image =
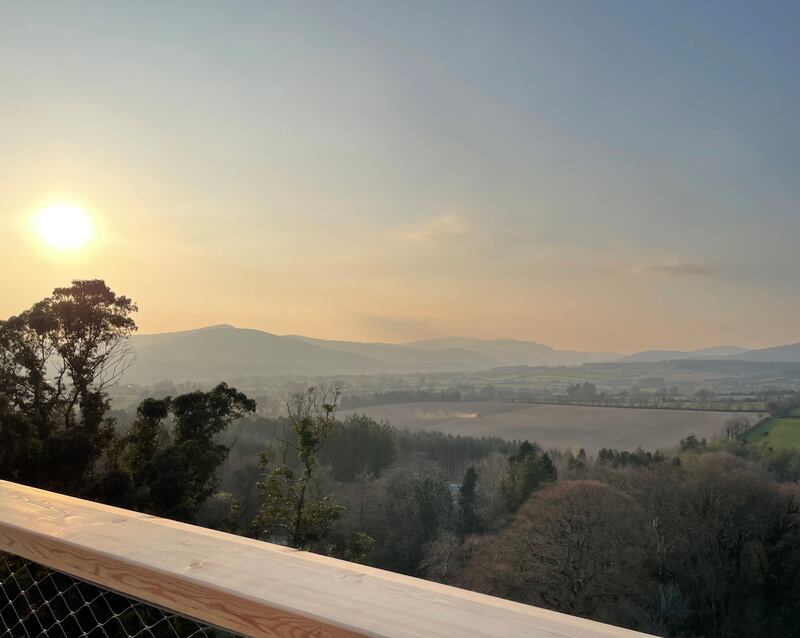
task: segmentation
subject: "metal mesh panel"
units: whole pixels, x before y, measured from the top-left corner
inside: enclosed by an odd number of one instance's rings
[[[234,634],[214,628],[102,588],[13,555],[0,552],[0,638],[31,638],[36,637],[79,638],[237,638]]]

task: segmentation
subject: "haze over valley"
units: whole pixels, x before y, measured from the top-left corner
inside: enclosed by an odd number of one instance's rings
[[[749,362],[800,362],[800,343],[756,350],[727,346],[707,348],[694,351],[648,351],[626,355],[620,353],[560,351],[536,342],[505,339],[443,338],[397,344],[326,340],[294,335],[277,335],[258,330],[236,328],[228,324],[194,330],[134,336],[131,342],[137,358],[125,375],[125,381],[133,383],[150,384],[165,380],[180,381],[207,381],[222,377],[272,376],[294,374],[316,376],[430,372],[473,372],[511,366],[574,366],[589,363],[651,363],[675,360],[742,361]]]

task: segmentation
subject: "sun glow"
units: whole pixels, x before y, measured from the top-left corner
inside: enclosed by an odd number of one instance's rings
[[[43,209],[36,215],[35,227],[40,239],[50,246],[59,250],[68,251],[79,250],[93,237],[93,230],[90,218],[81,207],[71,204],[54,204]]]

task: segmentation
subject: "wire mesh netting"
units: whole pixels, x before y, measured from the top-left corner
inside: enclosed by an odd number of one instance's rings
[[[237,638],[235,634],[217,629],[108,590],[10,554],[0,552],[0,638],[31,638],[36,637],[79,638]]]

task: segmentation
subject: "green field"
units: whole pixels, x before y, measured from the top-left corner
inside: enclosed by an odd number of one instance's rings
[[[767,446],[773,448],[800,448],[800,418],[784,418],[772,417],[760,424],[748,433],[746,439],[750,442]]]

